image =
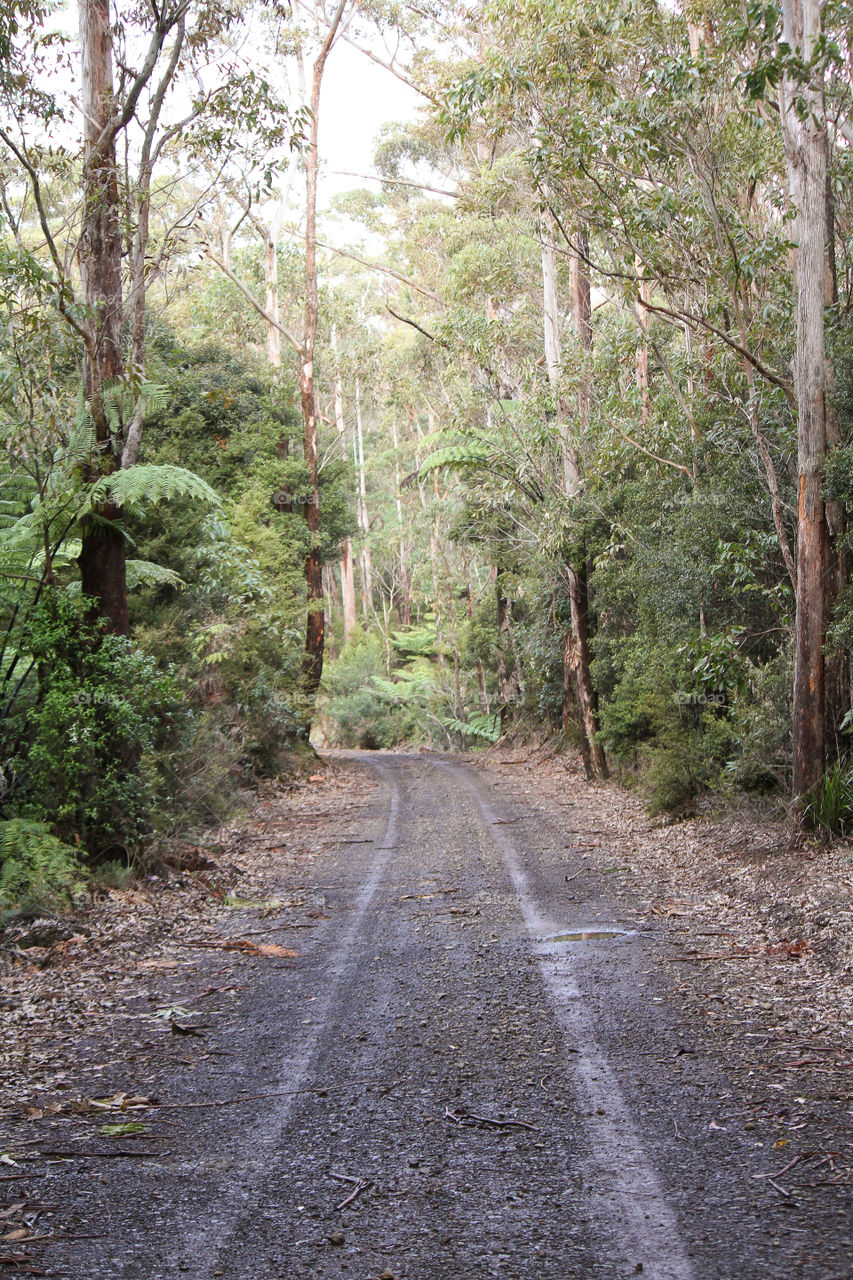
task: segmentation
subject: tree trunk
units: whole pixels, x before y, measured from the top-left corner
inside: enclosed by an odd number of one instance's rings
[[[579,563],[566,563],[570,602],[570,626],[564,643],[563,700],[564,727],[568,718],[568,690],[573,688],[582,757],[587,776],[592,779],[607,778],[607,766],[603,750],[597,739],[596,703],[590,670],[589,618],[586,562],[582,557]],[[573,411],[560,392],[562,373],[562,345],[559,322],[555,228],[553,215],[546,208],[542,222],[543,309],[546,364],[549,380],[554,391],[560,429],[565,491],[570,503],[578,496],[580,485],[580,472],[576,446],[569,424]],[[579,346],[584,352],[590,348],[592,339],[590,281],[585,265],[576,253],[571,259],[571,299],[573,323]],[[578,396],[577,419],[582,431],[587,428],[589,417],[589,396],[583,384]]]
[[[352,548],[351,540],[347,537],[343,543],[341,559],[341,588],[343,607],[344,631],[344,640],[348,641],[356,624],[357,619],[356,610],[356,603]]]
[[[508,715],[518,699],[518,681],[512,652],[511,629],[511,603],[503,593],[499,569],[495,575],[498,641],[497,685],[501,726],[505,727]]]
[[[395,501],[399,534],[399,552],[401,600],[398,612],[403,626],[411,626],[411,591],[402,502],[402,485],[399,454],[399,436],[395,418],[392,415],[391,428],[394,456],[395,488]]]
[[[635,375],[641,403],[641,425],[647,427],[650,403],[649,372],[649,336],[650,313],[647,307],[641,305],[636,309],[641,332],[641,338],[636,350],[635,365]],[[639,295],[642,302],[649,302],[651,297],[651,289],[648,281],[642,280],[639,286]],[[637,271],[641,270],[641,263],[637,259]]]
[[[326,635],[328,639],[328,652],[329,660],[333,662],[338,658],[333,623],[333,616],[332,609],[340,609],[340,601],[334,569],[326,563],[323,567],[324,597],[324,623]]]
[[[341,588],[344,628],[344,642],[348,641],[356,623],[356,611],[352,548],[351,540],[348,536],[343,542],[340,562],[341,580]],[[339,370],[336,369],[333,390],[333,402],[336,427],[338,431],[342,453],[345,452],[346,428],[343,407],[343,392]],[[333,325],[331,333],[331,344],[333,351],[337,352],[336,330]]]
[[[85,360],[85,394],[94,424],[96,448],[85,476],[90,482],[115,470],[119,459],[104,403],[104,391],[123,377],[122,326],[122,241],[115,139],[103,140],[113,113],[113,84],[110,0],[79,0],[84,134],[83,209],[79,254],[83,298],[89,318]],[[119,635],[129,632],[124,538],[118,526],[122,513],[111,504],[98,508],[84,523],[79,560],[82,593],[93,600],[92,615],[105,618],[108,628]]]
[[[266,229],[263,238],[265,286],[265,309],[268,315],[277,322],[280,318],[278,276],[277,247],[276,239],[272,231]],[[276,369],[281,368],[281,333],[276,324],[267,323],[266,347],[268,361]]]
[[[361,545],[359,551],[359,559],[361,574],[362,602],[362,615],[365,620],[369,617],[372,607],[372,568],[369,541],[369,518],[367,509],[365,463],[361,404],[360,381],[356,377],[355,388],[355,415],[356,421],[355,452],[358,481],[357,504],[357,516],[361,537]]]
[[[847,751],[847,742],[840,728],[851,708],[851,668],[849,652],[839,646],[826,654],[825,698],[827,727],[825,751],[826,764],[830,765]],[[849,574],[848,556],[846,551],[847,525],[843,504],[830,500],[826,505],[826,518],[828,534],[827,621],[831,620],[831,611],[847,585]],[[835,250],[835,212],[831,183],[827,180],[827,201],[825,272],[825,305],[834,309],[838,301]],[[834,389],[834,371],[828,359],[825,364],[826,384],[826,427],[827,449],[835,449],[842,441],[842,432],[832,393]]]
[[[794,208],[796,340],[794,368],[798,410],[798,529],[793,711],[793,793],[800,805],[823,778],[826,738],[824,642],[828,603],[825,581],[828,540],[822,489],[822,468],[826,450],[824,305],[826,224],[827,140],[822,86],[814,80],[807,85],[786,75],[780,84],[780,112],[791,200]],[[821,29],[820,0],[783,0],[784,40],[808,67]],[[803,100],[808,110],[798,109]]]
[[[339,28],[347,0],[340,0],[313,68],[310,108],[309,138],[305,153],[306,193],[304,332],[300,358],[300,395],[303,419],[303,452],[309,479],[309,499],[305,507],[305,517],[311,541],[311,547],[305,563],[308,609],[303,677],[303,687],[309,698],[314,699],[320,684],[323,668],[325,633],[323,602],[322,559],[319,537],[320,516],[319,505],[319,475],[314,360],[319,314],[316,255],[317,243],[316,227],[319,154],[318,147],[319,112],[322,80],[327,58]]]

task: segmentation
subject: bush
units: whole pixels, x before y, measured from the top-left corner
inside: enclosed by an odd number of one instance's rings
[[[375,680],[385,680],[384,644],[378,635],[365,633],[357,627],[339,659],[327,667],[324,677],[325,700],[324,713],[329,737],[344,747],[372,749],[397,745],[416,729],[412,718],[402,706],[395,706],[384,698]]]
[[[687,811],[695,798],[699,787],[699,779],[696,775],[690,753],[677,745],[661,748],[651,753],[643,781],[643,787],[647,797],[647,811],[653,817],[663,813],[682,814]]]
[[[50,594],[31,619],[28,640],[33,675],[30,696],[7,729],[15,732],[10,772],[14,780],[5,803],[21,817],[41,822],[46,820],[59,839],[84,849],[93,861],[119,849],[134,849],[149,828],[158,774],[153,755],[175,738],[181,695],[175,679],[158,671],[155,662],[125,637],[103,634],[99,625],[86,619],[84,602],[59,594]]]

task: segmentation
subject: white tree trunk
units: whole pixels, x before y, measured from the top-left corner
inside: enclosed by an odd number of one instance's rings
[[[780,114],[791,202],[794,208],[796,336],[794,371],[798,410],[798,523],[793,726],[793,790],[801,802],[823,777],[825,741],[825,672],[823,651],[828,605],[826,586],[827,531],[821,485],[826,446],[824,305],[825,301],[826,192],[828,153],[822,79],[816,71],[808,84],[786,73],[779,87]],[[783,39],[807,66],[821,31],[820,0],[783,0]]]

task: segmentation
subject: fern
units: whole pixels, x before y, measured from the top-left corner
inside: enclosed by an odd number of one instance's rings
[[[141,410],[144,418],[161,411],[167,406],[170,393],[166,385],[144,381],[135,385],[128,382],[119,382],[105,390],[103,399],[105,416],[110,429],[115,435],[119,435],[127,425],[137,410]]]
[[[437,641],[435,624],[429,624],[407,630],[393,632],[391,637],[394,648],[401,654],[426,657],[435,655],[437,651],[436,646]]]
[[[416,671],[408,671],[403,669],[395,673],[397,679],[391,680],[377,675],[373,676],[371,682],[380,698],[391,703],[404,704],[413,704],[422,703],[434,693],[435,687],[434,682],[430,675]]]
[[[156,505],[163,501],[179,497],[185,497],[215,508],[221,507],[220,498],[209,484],[196,474],[178,466],[145,464],[118,470],[98,480],[90,492],[89,498],[92,505],[110,502],[122,508],[131,508],[145,504]]]
[[[470,467],[483,467],[489,460],[490,452],[484,444],[469,444],[450,446],[440,449],[428,456],[422,463],[419,470],[420,475],[424,475],[434,470],[445,467],[459,468]]]
[[[454,717],[446,716],[439,717],[441,724],[448,729],[465,737],[471,737],[494,744],[500,736],[500,724],[498,715],[487,715],[483,713],[477,713],[471,715],[467,722]]]
[[[64,843],[51,833],[47,824],[13,817],[0,823],[0,909],[7,911],[18,905],[27,904],[48,906],[65,902],[83,886],[85,875],[75,849]]]
[[[146,585],[170,585],[180,590],[187,585],[177,572],[165,566],[148,561],[136,560],[126,560],[126,568],[127,586],[129,590]]]

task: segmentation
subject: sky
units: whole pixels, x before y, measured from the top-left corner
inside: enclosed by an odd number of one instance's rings
[[[378,192],[379,184],[360,184],[355,178],[336,176],[334,171],[348,170],[363,174],[373,173],[373,145],[384,123],[415,120],[422,101],[421,97],[390,73],[347,44],[339,42],[331,52],[324,77],[321,102],[319,147],[324,167],[320,195],[321,204],[325,205],[333,195],[360,185],[369,185]]]

